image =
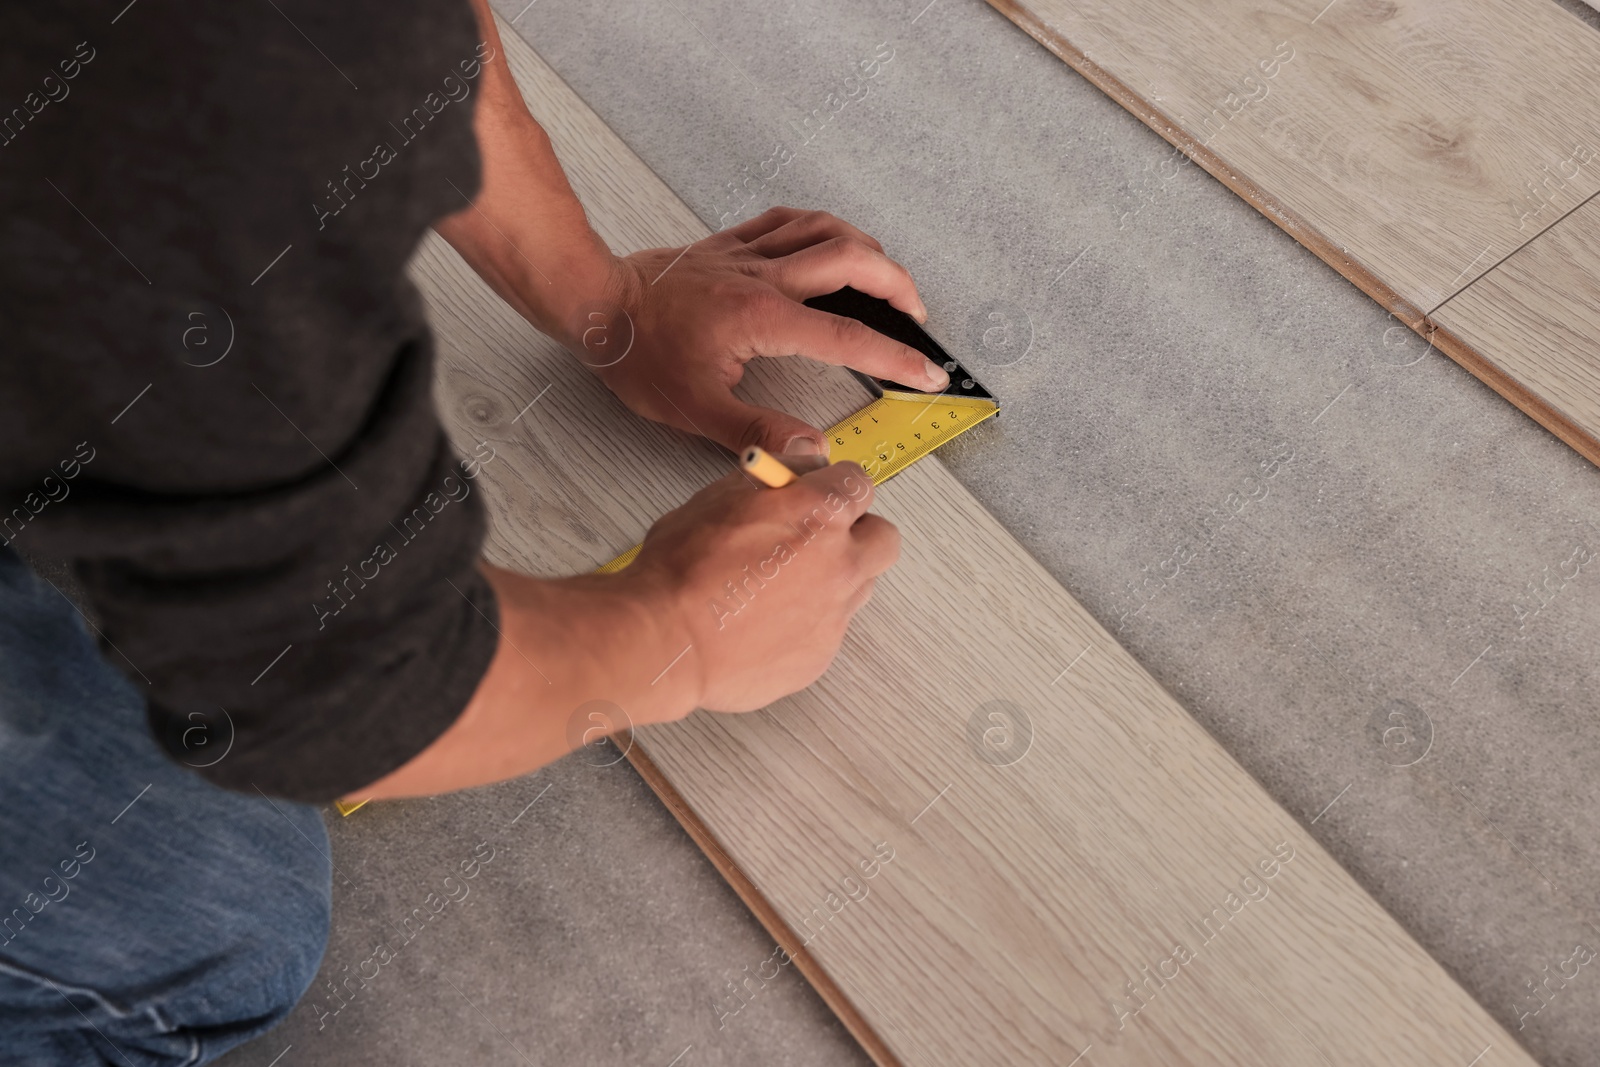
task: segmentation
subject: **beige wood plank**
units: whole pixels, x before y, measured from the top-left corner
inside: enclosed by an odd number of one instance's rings
[[[1500,392],[1521,391],[1518,403],[1593,462],[1600,465],[1600,449],[1593,438],[1600,434],[1600,202],[1591,202],[1558,223],[1434,313],[1435,343],[1460,359],[1457,349],[1483,361],[1479,377],[1504,379]]]
[[[839,661],[815,687],[755,714],[731,718],[698,713],[682,724],[640,732],[647,774],[779,939],[801,943],[825,993],[880,1063],[937,1064],[1282,1064],[1531,1063],[1515,1044],[973,500],[938,461],[925,461],[881,489],[879,508],[904,530],[904,557],[857,620]],[[537,574],[589,570],[637,540],[651,519],[727,469],[721,450],[627,415],[588,372],[503,306],[440,240],[429,239],[413,267],[440,340],[439,404],[458,441],[494,440],[498,455],[481,476],[493,518],[490,557]],[[708,231],[531,51],[508,32],[505,45],[535,114],[546,124],[603,237],[620,249],[693,241]],[[753,371],[747,393],[824,423],[861,405],[866,396],[845,374],[798,360],[771,360]],[[1027,753],[1010,764],[972,735],[995,724],[973,715],[997,699],[1024,710],[1032,725]],[[942,631],[921,623],[931,612],[949,618]]]
[[[1358,283],[1366,280],[1388,289],[1404,318],[1413,323],[1600,188],[1600,99],[1591,89],[1600,65],[1600,35],[1548,0],[994,0],[994,5],[1243,194]]]

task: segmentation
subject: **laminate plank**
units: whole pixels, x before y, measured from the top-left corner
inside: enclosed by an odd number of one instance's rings
[[[1600,203],[1591,202],[1558,223],[1433,313],[1436,343],[1448,352],[1458,348],[1485,363],[1478,376],[1504,378],[1503,392],[1516,388],[1527,394],[1523,406],[1537,404],[1549,410],[1541,420],[1592,462],[1600,463],[1600,455],[1588,435],[1568,435],[1556,427],[1600,428]]]
[[[1191,3],[1170,0],[993,0],[997,7],[1074,64],[1138,97],[1145,119],[1184,148],[1204,148],[1213,167],[1256,193],[1270,217],[1275,207],[1348,257],[1348,268],[1369,273],[1415,309],[1430,311],[1600,188],[1600,101],[1590,89],[1600,62],[1600,39],[1575,17],[1547,0],[1264,0]]]
[[[1600,99],[1592,91],[1594,72],[1600,69],[1600,37],[1573,14],[1546,0],[1208,0],[989,0],[998,9],[1420,334],[1432,331],[1427,316],[1600,190]],[[1600,421],[1574,421],[1535,384],[1495,370],[1516,360],[1456,344],[1445,351],[1591,460],[1600,461]]]
[[[904,556],[858,619],[837,662],[816,686],[750,716],[695,715],[636,735],[643,771],[781,942],[787,944],[879,1063],[1285,1064],[1289,1062],[1530,1064],[1531,1060],[969,495],[935,459],[881,487],[878,508],[904,531]],[[536,574],[589,570],[637,540],[651,519],[727,469],[728,458],[711,446],[627,415],[588,371],[514,315],[435,237],[413,264],[439,341],[439,404],[458,442],[494,441],[497,453],[480,477],[492,515],[489,557]],[[506,49],[535,114],[546,124],[602,237],[620,250],[693,241],[708,231],[524,44],[507,32]],[[866,396],[845,373],[799,360],[768,360],[752,369],[746,394],[825,424],[861,405]]]

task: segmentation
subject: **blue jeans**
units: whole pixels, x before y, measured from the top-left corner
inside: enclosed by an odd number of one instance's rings
[[[0,549],[0,1063],[10,1067],[172,1067],[204,1063],[277,1024],[315,977],[325,946],[332,906],[327,833],[316,808],[219,790],[160,751],[147,729],[141,687],[104,661],[72,603],[7,549]]]

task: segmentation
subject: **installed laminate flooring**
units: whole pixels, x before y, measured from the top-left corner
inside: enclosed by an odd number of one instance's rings
[[[995,6],[1413,328],[1431,334],[1430,314],[1600,190],[1600,101],[1591,88],[1600,63],[1600,38],[1550,0],[1284,0],[1195,4],[1167,0],[992,0]],[[1592,461],[1600,461],[1600,362],[1589,347],[1548,363],[1466,344],[1452,331],[1439,346]]]
[[[636,742],[787,928],[779,939],[803,942],[859,1036],[885,1063],[1067,1062],[1093,1048],[1096,1063],[1283,1063],[1318,1055],[1368,1064],[1485,1056],[1483,1063],[1528,1062],[1508,1037],[935,462],[921,464],[881,490],[879,508],[906,532],[905,558],[858,620],[839,662],[817,686],[749,717],[695,716],[682,725],[642,732]],[[637,538],[649,520],[719,473],[727,462],[707,446],[626,417],[587,373],[515,317],[435,239],[416,267],[441,344],[441,403],[460,440],[495,440],[501,459],[485,471],[495,518],[490,557],[540,573],[594,566]],[[681,243],[708,232],[534,55],[508,34],[507,51],[603,236],[616,248]],[[750,391],[823,423],[860,405],[864,396],[847,376],[787,360],[762,366]],[[905,624],[924,610],[950,608],[945,634]]]
[[[1507,380],[1506,388],[1524,388],[1530,395],[1529,401],[1545,405],[1555,414],[1554,424],[1600,425],[1600,203],[1591,202],[1570,214],[1437,310],[1431,318],[1450,341],[1478,354],[1486,363],[1485,374],[1498,374]]]

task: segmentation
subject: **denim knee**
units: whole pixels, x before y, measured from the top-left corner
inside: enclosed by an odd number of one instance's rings
[[[66,914],[78,896],[62,901],[60,918],[74,920],[71,931],[53,928],[48,911],[0,950],[0,1063],[73,1067],[116,1063],[144,1067],[196,1067],[266,1032],[288,1015],[315,979],[323,957],[331,921],[331,890],[324,832],[317,811],[301,806],[260,802],[272,825],[294,830],[304,849],[287,852],[233,819],[235,832],[211,838],[217,849],[203,861],[197,877],[131,883],[120,877],[99,888],[84,883],[93,866],[115,857],[108,850],[94,858],[77,881],[87,889],[109,888],[120,894],[116,907],[107,909],[88,893],[79,914]],[[148,902],[173,890],[163,918]],[[233,849],[235,879],[220,859]]]

